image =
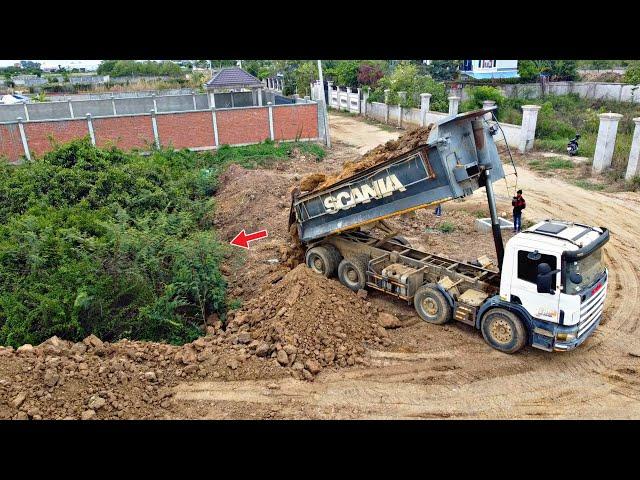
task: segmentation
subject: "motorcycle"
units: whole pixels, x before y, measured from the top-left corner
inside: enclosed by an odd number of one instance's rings
[[[580,138],[580,134],[576,134],[574,139],[571,140],[567,145],[567,151],[570,156],[575,156],[578,152],[579,147],[578,142]]]

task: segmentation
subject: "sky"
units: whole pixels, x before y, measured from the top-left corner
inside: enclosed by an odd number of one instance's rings
[[[67,68],[82,68],[93,69],[97,68],[101,61],[99,60],[32,60],[42,64],[42,68],[55,67],[56,69],[59,64]],[[21,60],[0,60],[0,67],[12,66]]]

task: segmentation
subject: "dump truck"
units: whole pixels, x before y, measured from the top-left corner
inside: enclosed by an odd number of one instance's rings
[[[548,351],[565,351],[573,349],[585,341],[601,322],[608,281],[608,271],[603,261],[602,248],[610,236],[606,228],[553,219],[542,221],[515,235],[504,246],[492,183],[506,176],[494,139],[499,126],[487,118],[491,110],[480,110],[446,118],[439,123],[426,143],[403,155],[385,161],[324,188],[307,192],[293,191],[289,222],[304,247],[307,267],[327,277],[337,277],[341,283],[352,290],[371,289],[380,291],[412,304],[421,319],[434,325],[456,320],[479,329],[488,344],[499,351],[512,354],[527,345]],[[466,196],[483,187],[486,192],[498,265],[494,265],[486,258],[463,262],[414,248],[385,223],[386,218]]]

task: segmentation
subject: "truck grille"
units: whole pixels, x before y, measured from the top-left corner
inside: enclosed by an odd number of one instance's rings
[[[578,324],[578,331],[577,336],[579,337],[583,335],[593,324],[599,320],[602,315],[608,282],[605,280],[602,286],[598,292],[583,303],[580,310],[580,320]]]

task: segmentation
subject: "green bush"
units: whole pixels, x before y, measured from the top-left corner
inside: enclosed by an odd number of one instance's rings
[[[272,159],[288,157],[295,148],[321,156],[322,147],[312,144],[267,143],[245,147],[222,147],[216,152],[157,150],[148,156],[111,149],[94,148],[87,138],[60,146],[34,161],[17,166],[0,165],[0,343],[16,346],[25,343],[37,344],[53,335],[76,341],[91,333],[109,341],[127,338],[179,343],[193,340],[208,315],[217,312],[223,319],[226,311],[226,286],[219,268],[226,247],[217,240],[211,226],[211,215],[218,176],[229,163],[239,163],[249,168],[261,165]]]

